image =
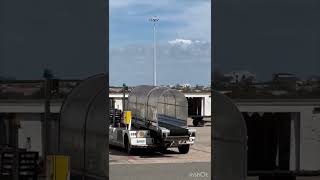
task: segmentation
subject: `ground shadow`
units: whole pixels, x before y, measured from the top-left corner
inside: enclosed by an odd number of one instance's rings
[[[175,157],[170,155],[177,154],[179,154],[180,153],[172,150],[167,150],[163,152],[165,153],[158,152],[154,150],[148,149],[143,149],[135,150],[132,154],[128,154],[124,149],[119,147],[109,145],[110,148],[109,155],[126,156],[137,156],[141,158],[155,158],[160,157],[158,158],[165,157]]]
[[[192,124],[188,125],[188,127],[210,127],[211,125],[211,120],[204,120],[204,125],[195,126]]]

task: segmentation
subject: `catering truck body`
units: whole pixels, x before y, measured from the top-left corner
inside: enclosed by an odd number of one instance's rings
[[[175,147],[178,148],[180,153],[184,154],[189,152],[190,146],[194,144],[196,131],[197,130],[188,128],[187,124],[188,110],[188,103],[186,97],[180,92],[176,90],[164,87],[160,87],[143,85],[135,87],[129,94],[128,99],[127,108],[124,114],[131,114],[129,119],[128,116],[123,118],[128,123],[121,123],[113,121],[110,125],[109,130],[109,140],[111,145],[119,146],[125,148],[129,154],[135,149],[144,148],[150,148],[160,150],[164,153],[167,148]]]

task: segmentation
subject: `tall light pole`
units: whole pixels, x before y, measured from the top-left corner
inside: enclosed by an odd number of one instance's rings
[[[153,70],[154,74],[153,77],[154,82],[154,86],[156,86],[156,22],[159,21],[159,18],[156,16],[153,17],[149,19],[152,23],[153,21],[154,29],[154,50],[153,57],[154,55],[153,60]]]

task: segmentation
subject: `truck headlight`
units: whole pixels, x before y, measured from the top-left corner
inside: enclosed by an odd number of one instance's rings
[[[162,130],[162,137],[166,138],[167,137],[169,136],[170,132],[169,130]]]
[[[145,132],[143,131],[138,131],[137,136],[139,138],[145,137]]]

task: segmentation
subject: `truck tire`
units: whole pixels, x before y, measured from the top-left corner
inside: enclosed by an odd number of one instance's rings
[[[128,154],[132,154],[133,152],[133,150],[130,146],[129,139],[128,141],[128,137],[126,134],[124,140],[125,149]]]
[[[199,122],[197,119],[193,119],[193,124],[196,128],[198,126]]]
[[[205,121],[202,119],[198,122],[200,123],[199,126],[203,127],[205,125]]]
[[[182,154],[187,154],[189,152],[190,146],[189,144],[185,145],[178,146],[179,153]]]
[[[161,147],[160,146],[159,151],[161,154],[165,154],[167,152],[167,148],[165,147]]]
[[[203,117],[195,117],[193,120],[193,124],[195,127],[200,126],[204,126],[205,122],[204,123]]]

